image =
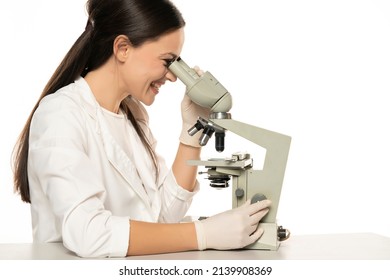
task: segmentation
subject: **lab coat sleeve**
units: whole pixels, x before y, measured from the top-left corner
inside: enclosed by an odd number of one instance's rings
[[[126,255],[129,239],[129,218],[114,216],[104,208],[103,201],[105,194],[105,189],[93,162],[89,158],[86,152],[86,147],[88,140],[85,132],[87,128],[85,116],[71,99],[63,97],[61,98],[53,98],[43,102],[34,115],[30,131],[30,145],[28,169],[29,176],[36,185],[30,187],[40,189],[45,195],[57,220],[62,227],[62,237],[64,246],[82,257],[98,257],[102,256],[117,257],[122,257]]]
[[[159,218],[159,222],[170,223],[175,223],[179,222],[183,219],[191,205],[193,196],[199,191],[199,184],[197,180],[195,189],[191,192],[183,188],[178,184],[172,171],[172,169],[170,169],[167,174],[160,189],[160,194],[162,198],[162,207],[161,214]]]

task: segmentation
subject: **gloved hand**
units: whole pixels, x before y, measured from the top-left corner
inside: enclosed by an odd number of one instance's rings
[[[243,205],[237,208],[232,209],[200,221],[196,221],[195,224],[198,242],[198,249],[202,250],[210,248],[215,249],[224,250],[242,248],[257,241],[263,233],[263,229],[258,226],[259,222],[269,211],[268,207],[272,204],[268,199],[252,204],[248,201]]]
[[[199,105],[195,103],[185,94],[181,103],[182,126],[182,130],[179,139],[181,143],[191,146],[196,147],[200,147],[199,142],[199,135],[191,136],[187,133],[189,129],[194,126],[197,121],[198,117],[201,117],[205,119],[208,119],[210,112],[210,108],[206,108]],[[204,72],[197,67],[194,67],[194,69],[199,75],[203,75]]]

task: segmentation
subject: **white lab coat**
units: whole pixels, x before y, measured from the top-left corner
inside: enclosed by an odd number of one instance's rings
[[[30,186],[33,235],[34,242],[61,242],[70,250],[81,256],[126,256],[129,239],[129,219],[153,222],[178,222],[183,218],[190,205],[193,196],[199,188],[198,183],[195,192],[189,192],[178,185],[172,172],[167,168],[163,159],[159,156],[160,175],[157,183],[146,191],[137,171],[135,164],[116,142],[110,133],[102,114],[102,110],[83,77],[55,93],[44,98],[35,113],[31,125],[29,142],[28,175]],[[146,111],[140,103],[135,100],[131,110],[155,147],[155,141],[148,127],[148,117]],[[155,178],[151,168],[142,171],[149,172],[151,178]],[[137,156],[149,157],[144,152]],[[139,148],[138,153],[145,150]]]

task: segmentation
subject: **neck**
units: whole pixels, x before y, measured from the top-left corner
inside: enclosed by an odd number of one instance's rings
[[[100,106],[114,113],[118,113],[120,104],[127,95],[123,93],[120,89],[121,89],[120,83],[117,74],[116,76],[115,64],[109,60],[108,62],[99,68],[88,73],[85,77],[86,81],[90,87],[96,99]]]

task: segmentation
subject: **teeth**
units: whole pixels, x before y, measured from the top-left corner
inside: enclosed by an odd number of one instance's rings
[[[152,81],[151,86],[157,89],[159,89],[161,85],[157,84],[153,82]]]

